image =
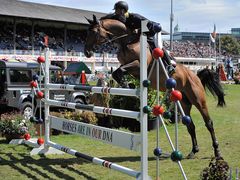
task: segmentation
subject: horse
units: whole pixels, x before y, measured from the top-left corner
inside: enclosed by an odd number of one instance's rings
[[[140,75],[140,45],[139,38],[136,40],[132,40],[135,34],[131,31],[120,21],[112,19],[108,19],[98,20],[93,14],[93,19],[87,19],[90,25],[89,27],[84,49],[84,53],[87,58],[91,57],[96,46],[111,42],[115,43],[118,47],[117,58],[121,65],[120,67],[113,72],[112,77],[120,84],[122,84],[124,75],[129,74],[139,79]],[[181,104],[185,114],[191,117],[190,112],[193,104],[197,108],[200,113],[211,136],[215,157],[221,157],[219,145],[214,132],[213,121],[210,117],[206,101],[205,88],[206,86],[213,95],[218,97],[218,106],[225,106],[224,93],[220,83],[213,71],[206,69],[197,75],[182,64],[177,64],[174,73],[170,76],[176,80],[177,84],[175,89],[179,90],[182,94]],[[191,137],[192,143],[192,149],[186,158],[194,158],[195,155],[199,150],[197,142],[194,122],[192,120],[188,126],[187,124],[187,129]],[[148,77],[151,82],[151,88],[157,89],[157,82],[156,74],[157,68],[153,68],[153,72],[149,75],[149,71],[153,63],[153,58],[149,47],[148,45],[147,52]],[[165,86],[166,76],[164,75],[163,68],[160,67],[159,77],[160,90],[165,91],[167,90]],[[167,55],[165,51],[163,59]]]

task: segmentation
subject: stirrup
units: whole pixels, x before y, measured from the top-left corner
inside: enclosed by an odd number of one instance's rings
[[[168,73],[170,76],[174,74],[175,72],[175,68],[171,65],[167,65],[166,69]]]

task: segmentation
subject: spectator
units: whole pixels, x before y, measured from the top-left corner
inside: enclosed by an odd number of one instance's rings
[[[240,74],[239,69],[236,69],[235,74],[234,72],[234,77],[233,78],[235,82],[235,84],[240,84]]]
[[[232,58],[229,56],[227,56],[225,60],[225,63],[224,64],[226,72],[227,72],[227,76],[228,80],[232,80],[233,76],[233,65]]]

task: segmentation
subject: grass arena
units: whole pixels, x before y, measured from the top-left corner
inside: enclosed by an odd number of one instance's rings
[[[0,150],[1,156],[1,168],[0,175],[6,179],[23,179],[30,178],[43,179],[47,178],[52,179],[123,179],[131,179],[127,175],[95,165],[86,161],[78,159],[69,155],[49,155],[46,157],[29,155],[29,150],[32,150],[27,146],[19,146],[6,144],[4,139],[0,139],[1,146]],[[239,94],[240,87],[237,85],[224,85],[227,105],[224,109],[217,108],[215,99],[211,96],[207,97],[210,111],[215,120],[214,123],[220,146],[222,155],[229,165],[234,170],[239,167],[239,161],[240,157],[239,152],[240,145],[239,144],[239,113],[238,108],[240,95]],[[90,140],[86,138],[75,135],[60,135],[52,137],[53,141],[73,148],[87,154],[105,159],[109,161],[117,162],[118,164],[127,166],[134,169],[138,169],[140,165],[140,158],[138,153],[100,142]],[[181,161],[188,178],[189,179],[199,179],[201,171],[208,165],[213,155],[211,147],[211,140],[198,112],[194,108],[193,115],[196,124],[200,151],[196,156],[196,158],[191,160],[185,159]],[[160,175],[161,179],[182,179],[182,176],[177,165],[169,158],[160,158]],[[153,151],[156,142],[155,137],[155,130],[148,132],[148,152],[149,174],[153,179],[155,176],[156,163]],[[187,154],[191,145],[189,136],[185,126],[181,124],[179,126],[179,146],[184,156]],[[171,150],[163,130],[160,130],[161,143],[161,147],[166,153],[170,153]],[[174,136],[174,126],[167,126],[171,136]],[[232,177],[236,177],[234,172]]]

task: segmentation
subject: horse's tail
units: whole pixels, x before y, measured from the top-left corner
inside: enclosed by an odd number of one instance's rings
[[[216,105],[223,107],[225,105],[226,105],[224,98],[224,94],[225,95],[222,87],[220,83],[219,76],[217,73],[211,70],[207,69],[203,69],[198,72],[197,75],[200,79],[205,89],[207,87],[213,96],[216,97],[217,94],[218,100],[218,104]]]

